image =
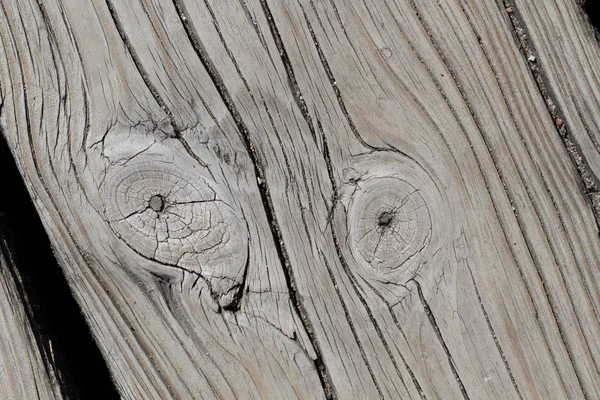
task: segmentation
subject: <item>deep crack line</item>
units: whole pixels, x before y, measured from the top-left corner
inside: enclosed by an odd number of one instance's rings
[[[497,350],[502,360],[506,370],[508,374],[512,384],[520,400],[523,400],[523,397],[521,393],[508,361],[501,346],[490,319],[482,300],[481,296],[474,277],[472,270],[468,262],[466,264],[469,271],[475,293],[479,303],[481,310],[486,322],[487,327],[494,342]]]
[[[431,326],[434,331],[439,342],[447,356],[449,365],[450,367],[462,394],[465,400],[470,400],[469,396],[459,375],[454,361],[450,352],[444,340],[438,325],[431,309],[424,297],[421,286],[417,280],[413,280],[414,284],[416,285],[419,298],[422,305],[427,316]]]
[[[114,24],[124,45],[144,83],[159,106],[163,110],[167,116],[173,129],[173,137],[179,141],[190,156],[200,165],[204,168],[212,175],[212,173],[208,167],[193,151],[181,133],[182,129],[177,123],[172,112],[158,92],[157,88],[148,78],[147,73],[142,64],[126,33],[124,28],[118,17],[117,12],[114,5],[113,0],[105,0],[108,9]]]
[[[316,357],[314,364],[319,376],[326,398],[331,400],[336,398],[332,380],[323,360],[321,349],[306,311],[298,295],[298,289],[281,233],[260,158],[250,138],[249,130],[232,100],[222,78],[207,55],[205,50],[200,41],[198,34],[190,23],[191,18],[184,5],[182,0],[172,0],[178,13],[180,21],[197,56],[200,60],[232,117],[237,127],[252,163],[256,177],[266,184],[258,185],[259,191],[272,235],[275,248],[280,259],[288,288],[290,299],[295,311],[300,318],[304,328],[315,351]]]
[[[591,170],[588,162],[582,153],[580,145],[567,128],[568,123],[562,114],[560,104],[552,94],[552,88],[549,89],[546,85],[549,81],[543,70],[539,66],[534,53],[534,46],[529,43],[527,32],[527,26],[523,27],[518,8],[507,0],[501,0],[498,5],[508,15],[520,52],[525,59],[537,87],[555,126],[570,158],[577,171],[581,181],[579,185],[584,196],[591,204],[592,211],[595,218],[596,226],[600,231],[600,180]],[[581,122],[585,125],[585,120]]]
[[[279,52],[280,58],[285,68],[288,80],[288,85],[291,91],[297,106],[300,110],[306,122],[314,140],[317,144],[317,138],[312,119],[296,78],[292,64],[278,29],[271,11],[266,0],[260,0],[261,6],[277,48]]]

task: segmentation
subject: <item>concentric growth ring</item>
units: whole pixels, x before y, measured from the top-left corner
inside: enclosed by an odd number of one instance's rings
[[[217,294],[224,294],[241,280],[247,260],[248,232],[242,217],[237,215],[234,209],[220,198],[206,181],[197,175],[191,175],[170,164],[161,162],[153,163],[134,163],[120,167],[107,176],[104,186],[105,204],[108,221],[115,233],[132,249],[147,259],[169,266],[179,267],[199,274],[211,283],[211,290]]]
[[[349,244],[356,261],[371,268],[371,274],[383,281],[391,280],[396,281],[409,280],[415,268],[409,261],[422,252],[431,233],[431,219],[427,205],[418,190],[404,180],[393,177],[372,177],[361,182],[360,188],[355,191],[350,202],[348,212]]]

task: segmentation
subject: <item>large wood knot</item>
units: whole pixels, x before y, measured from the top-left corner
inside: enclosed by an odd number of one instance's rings
[[[394,177],[380,177],[376,176],[361,180],[351,195],[347,216],[349,246],[355,260],[370,278],[385,282],[405,283],[413,277],[420,266],[422,251],[426,246],[431,233],[432,223],[427,204],[417,189],[402,179]]]
[[[198,275],[207,283],[215,300],[225,308],[235,297],[235,291],[240,289],[248,257],[248,232],[243,217],[217,194],[208,182],[197,174],[192,175],[169,163],[157,161],[153,162],[135,162],[114,168],[108,173],[104,187],[104,203],[109,224],[118,237],[137,253],[147,259],[168,267],[176,267]]]

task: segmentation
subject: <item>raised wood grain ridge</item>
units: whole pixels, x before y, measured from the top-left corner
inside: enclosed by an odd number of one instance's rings
[[[510,14],[502,1],[324,0],[271,1],[108,0],[8,0],[0,3],[0,40],[1,124],[65,271],[124,398],[320,398],[529,399],[600,398],[599,293],[600,240],[594,214],[579,186],[580,179],[523,53]],[[589,168],[600,168],[590,156]]]

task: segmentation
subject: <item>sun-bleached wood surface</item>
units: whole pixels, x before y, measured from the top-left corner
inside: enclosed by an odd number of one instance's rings
[[[52,362],[53,353],[43,355],[36,340],[26,309],[27,305],[19,292],[19,285],[22,285],[21,278],[15,268],[15,261],[12,256],[10,246],[1,232],[0,237],[0,398],[8,400],[33,399],[59,399],[63,398]]]
[[[566,148],[556,117],[541,93],[515,26],[519,8],[500,1],[324,0],[271,1],[109,0],[8,0],[0,3],[1,128],[19,164],[66,275],[124,398],[302,398],[551,399],[600,397],[600,288],[600,241],[595,217],[580,185],[582,179]],[[565,69],[555,70],[563,80],[578,79]],[[537,43],[552,55],[553,40]],[[562,122],[571,127],[571,114],[564,113]],[[589,106],[586,114],[598,118],[598,111]],[[590,172],[600,168],[589,156]],[[577,98],[579,88],[563,89]],[[585,47],[575,58],[591,55]],[[587,38],[595,53],[599,44]]]
[[[545,97],[558,129],[582,177],[584,186],[597,215],[600,216],[600,153],[600,83],[598,78],[600,71],[600,48],[598,44],[599,35],[590,24],[578,1],[527,1],[515,0],[516,11],[512,17],[521,44],[531,59],[532,71],[541,73],[536,75],[536,79]]]

